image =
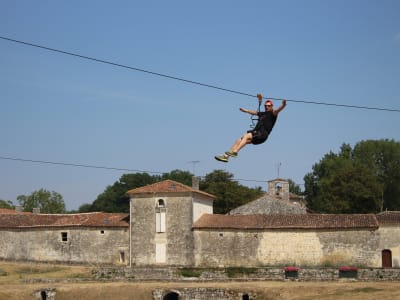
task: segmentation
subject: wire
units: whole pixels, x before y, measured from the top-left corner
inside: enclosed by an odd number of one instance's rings
[[[250,94],[232,90],[208,84],[198,82],[177,77],[163,74],[143,69],[120,64],[108,61],[86,56],[74,53],[47,47],[22,41],[11,39],[6,37],[0,36],[1,39],[6,40],[25,45],[43,49],[64,54],[85,59],[97,62],[111,65],[136,71],[147,73],[149,74],[167,78],[189,83],[220,90],[224,91],[238,94],[252,97],[256,97]]]
[[[4,157],[0,156],[0,159],[5,160],[19,161],[24,162],[28,162],[42,164],[58,165],[67,166],[77,167],[90,168],[101,169],[112,170],[121,171],[136,172],[145,173],[143,172],[154,174],[163,174],[163,172],[159,172],[147,171],[131,169],[124,168],[120,168],[103,166],[99,166],[83,164],[68,163],[62,162],[55,162],[49,161],[35,160],[19,158],[11,157]]]
[[[225,88],[213,85],[177,77],[156,72],[112,62],[83,55],[56,49],[41,45],[35,44],[13,39],[6,37],[0,36],[0,39],[42,49],[63,54],[76,57],[93,61],[118,67],[124,68],[149,74],[179,81],[215,89],[236,94],[252,97],[256,97],[256,95]],[[342,104],[313,101],[304,100],[286,99],[286,101],[308,104],[342,107],[360,109],[374,110],[390,112],[400,112],[400,109],[385,108],[377,107],[362,106]],[[283,98],[279,98],[265,97],[264,99],[280,100],[284,100]]]
[[[147,171],[134,169],[122,168],[104,166],[100,166],[84,164],[69,163],[61,162],[47,161],[39,160],[23,159],[25,158],[8,157],[0,156],[1,161],[2,160],[7,160],[25,162],[42,164],[55,165],[67,166],[87,168],[101,169],[119,171],[123,171],[140,173],[159,174],[165,174],[165,172],[153,171]],[[236,178],[233,180],[238,181],[242,181],[253,182],[264,183],[267,181],[263,180],[241,179]],[[204,178],[206,177],[205,176],[199,176],[197,177]]]

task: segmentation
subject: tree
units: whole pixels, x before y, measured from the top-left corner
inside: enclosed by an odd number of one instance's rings
[[[297,195],[301,195],[304,193],[301,190],[300,186],[293,181],[292,179],[288,179],[289,187],[289,192]]]
[[[169,173],[165,173],[161,175],[150,175],[144,172],[143,173],[123,174],[117,182],[112,185],[107,187],[104,192],[97,197],[92,204],[84,204],[79,207],[79,212],[102,211],[107,212],[129,212],[129,198],[126,194],[127,191],[164,180],[169,179],[191,186],[192,174],[188,172],[179,170],[174,170]]]
[[[54,191],[49,191],[44,189],[40,189],[40,190],[32,192],[33,193],[27,196],[25,195],[18,195],[17,200],[22,207],[24,211],[28,212],[32,212],[33,208],[39,208],[41,213],[65,213],[65,204],[62,195]]]
[[[162,176],[162,180],[166,180],[168,179],[173,180],[179,182],[188,186],[191,186],[192,184],[192,180],[193,174],[187,171],[178,170],[174,170],[169,173],[164,173]]]
[[[381,194],[382,206],[382,210],[386,209],[391,210],[400,210],[400,143],[393,140],[384,139],[382,140],[372,140],[362,141],[355,145],[353,153],[354,160],[364,165],[374,173],[382,187]]]
[[[217,197],[214,203],[214,213],[220,214],[224,214],[239,206],[254,200],[264,194],[260,187],[254,189],[241,185],[236,181],[233,180],[233,174],[220,170],[216,170],[206,175],[204,180],[200,182],[200,189]]]
[[[13,209],[15,208],[12,202],[13,201],[6,200],[8,201],[0,199],[0,208]]]
[[[347,144],[343,144],[338,155],[331,152],[325,155],[321,161],[313,166],[313,171],[304,177],[305,185],[305,193],[309,208],[317,212],[330,213],[374,213],[386,208],[393,210],[400,210],[400,144],[393,141],[385,140],[374,141],[370,140],[357,143],[353,149]]]
[[[155,183],[158,177],[149,175],[148,173],[136,173],[132,174],[123,174],[117,182],[112,185],[107,187],[104,192],[97,197],[91,205],[90,208],[86,205],[80,207],[80,212],[97,211],[112,212],[129,212],[129,199],[126,193],[128,190],[144,186],[150,184]],[[85,211],[81,211],[81,208],[86,210]]]

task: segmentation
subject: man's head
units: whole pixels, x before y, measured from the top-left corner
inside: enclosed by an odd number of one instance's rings
[[[267,100],[264,105],[265,106],[265,110],[272,110],[273,108],[273,104],[272,100]]]

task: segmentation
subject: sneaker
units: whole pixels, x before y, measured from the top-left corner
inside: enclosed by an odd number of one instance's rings
[[[236,158],[238,155],[238,153],[231,150],[227,151],[226,150],[225,154],[232,157]]]
[[[223,155],[218,155],[220,156],[215,156],[215,159],[222,162],[228,162],[228,157],[226,157]]]

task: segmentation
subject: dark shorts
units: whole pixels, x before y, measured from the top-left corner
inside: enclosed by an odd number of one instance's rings
[[[269,134],[265,131],[260,131],[250,130],[246,132],[253,134],[252,135],[252,138],[251,143],[255,145],[264,143],[267,139]]]

